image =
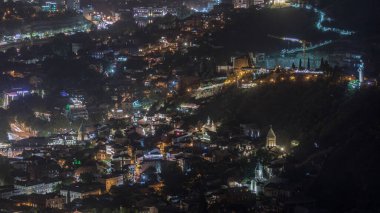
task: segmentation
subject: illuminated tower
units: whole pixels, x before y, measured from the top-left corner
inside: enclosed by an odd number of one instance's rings
[[[360,60],[360,63],[358,68],[359,80],[360,84],[362,84],[364,80],[364,76],[363,74],[364,68],[364,64],[362,60]]]
[[[85,136],[85,130],[82,122],[80,126],[80,128],[79,126],[77,137],[77,141],[83,141],[87,139]]]
[[[214,122],[212,120],[211,124],[210,131],[215,132],[216,132],[216,126]]]
[[[250,190],[252,193],[257,194],[257,183],[255,179],[252,179],[250,185]]]
[[[269,148],[276,147],[276,136],[272,128],[272,126],[271,126],[266,138],[266,147]]]
[[[263,167],[261,163],[259,162],[258,162],[255,169],[255,179],[258,181],[262,181],[264,179],[263,172]]]

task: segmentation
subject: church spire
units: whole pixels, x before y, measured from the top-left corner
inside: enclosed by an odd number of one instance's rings
[[[78,130],[77,141],[84,141],[85,137],[83,136],[85,135],[84,130],[85,132],[84,128],[83,123],[82,121],[81,124]]]
[[[210,131],[215,132],[216,132],[216,127],[214,122],[212,120]]]
[[[270,125],[270,128],[267,135],[266,140],[266,147],[269,148],[275,147],[277,146],[276,141],[276,136],[273,130],[272,125]]]

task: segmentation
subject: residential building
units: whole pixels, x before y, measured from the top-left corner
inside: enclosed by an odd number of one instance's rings
[[[133,16],[136,18],[149,18],[162,17],[168,14],[170,14],[176,16],[177,14],[176,10],[172,8],[164,7],[136,7],[134,8],[133,9]]]
[[[100,180],[101,183],[105,184],[105,188],[106,192],[109,192],[112,187],[115,186],[119,186],[123,184],[124,184],[124,178],[122,174],[118,175],[114,175],[103,177]]]
[[[64,196],[66,199],[66,203],[67,203],[71,202],[76,199],[82,199],[86,198],[90,196],[95,196],[100,195],[102,194],[101,185],[97,184],[89,184],[91,185],[85,184],[75,184],[77,185],[72,185],[68,187],[63,187],[60,191],[60,195]]]
[[[20,194],[25,194],[29,195],[34,193],[35,194],[45,194],[54,192],[55,188],[62,182],[59,180],[49,180],[47,181],[30,182],[24,183],[17,183],[14,185],[15,189],[20,191]]]

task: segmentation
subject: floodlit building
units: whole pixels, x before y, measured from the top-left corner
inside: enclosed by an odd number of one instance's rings
[[[263,167],[261,163],[259,162],[258,162],[255,169],[255,177],[257,181],[262,181],[264,180]]]
[[[19,190],[20,194],[25,194],[29,195],[34,193],[35,194],[45,194],[54,192],[54,190],[57,186],[57,185],[61,184],[61,181],[59,180],[50,180],[52,181],[40,182],[34,182],[20,183],[16,183],[14,186],[16,190]]]
[[[204,126],[203,124],[203,131],[207,130],[212,132],[216,132],[217,131],[216,126],[214,122],[214,121],[211,120],[210,117],[208,117],[207,122]]]
[[[267,136],[266,139],[266,147],[269,148],[275,147],[277,146],[276,143],[276,136],[272,128],[272,126],[271,126]]]
[[[85,129],[83,125],[83,123],[82,123],[79,128],[78,131],[77,137],[77,141],[83,141],[88,140],[88,137],[85,131]]]

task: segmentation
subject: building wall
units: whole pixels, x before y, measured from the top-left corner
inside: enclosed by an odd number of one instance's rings
[[[37,194],[45,194],[54,192],[54,189],[59,183],[60,185],[61,181],[56,181],[58,182],[45,183],[41,183],[33,185],[19,185],[15,184],[15,189],[20,191],[21,194],[25,194],[29,195],[34,193]]]
[[[106,179],[105,183],[106,187],[106,192],[109,192],[112,187],[114,186],[118,186],[123,184],[124,183],[123,176],[116,176],[118,177],[114,177]]]

